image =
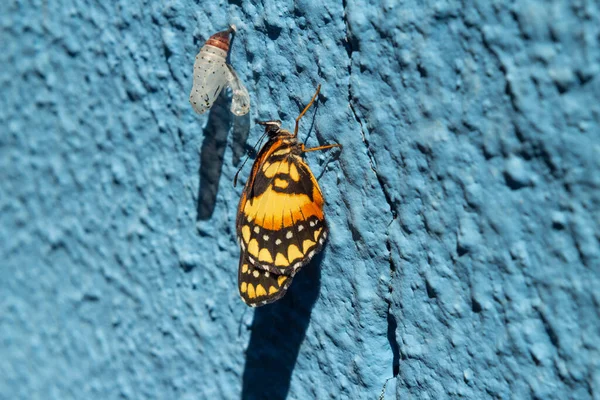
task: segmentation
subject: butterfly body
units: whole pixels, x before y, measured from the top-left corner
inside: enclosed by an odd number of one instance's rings
[[[241,253],[238,277],[240,295],[247,305],[256,306],[267,304],[277,300],[285,294],[295,274],[321,250],[328,234],[323,208],[324,200],[317,181],[302,156],[304,152],[339,146],[330,145],[312,149],[305,149],[304,144],[297,140],[296,134],[280,128],[280,121],[270,121],[261,123],[266,126],[267,142],[258,154],[240,200],[236,223],[236,230]]]

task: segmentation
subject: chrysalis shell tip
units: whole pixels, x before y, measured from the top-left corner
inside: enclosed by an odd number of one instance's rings
[[[231,30],[230,29],[223,31],[219,32],[213,35],[207,40],[206,45],[210,45],[221,49],[227,52],[229,49],[230,40],[230,36]]]

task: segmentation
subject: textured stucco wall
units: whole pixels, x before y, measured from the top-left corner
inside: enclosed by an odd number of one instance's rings
[[[600,399],[600,9],[597,1],[464,1],[371,0],[187,1],[6,0],[1,2],[0,102],[0,294],[0,399],[242,399],[378,398],[387,379],[384,398],[482,398]],[[238,255],[233,224],[241,187],[232,188],[233,174],[261,132],[254,120],[280,118],[288,128],[319,82],[324,84],[318,105],[303,122],[301,135],[310,146],[336,141],[344,144],[344,152],[306,155],[326,197],[331,236],[325,251],[297,277],[283,301],[252,311],[239,300],[236,287]],[[233,118],[225,95],[208,115],[195,116],[188,103],[193,59],[206,37],[232,23],[239,27],[230,59],[251,93],[252,111],[246,118]]]

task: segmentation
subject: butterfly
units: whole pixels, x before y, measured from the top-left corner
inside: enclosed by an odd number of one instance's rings
[[[258,122],[264,126],[268,140],[258,154],[240,200],[236,222],[236,230],[241,252],[238,274],[239,293],[246,304],[253,307],[271,303],[283,297],[299,269],[308,263],[322,248],[327,237],[328,231],[323,210],[324,200],[318,184],[309,167],[302,158],[303,153],[343,146],[339,144],[331,144],[308,149],[297,138],[300,120],[312,105],[320,92],[320,84],[310,102],[296,119],[294,134],[281,128],[281,121]]]

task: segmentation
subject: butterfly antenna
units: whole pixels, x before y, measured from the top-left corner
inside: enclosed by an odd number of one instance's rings
[[[320,91],[321,85],[319,84],[314,95],[313,96],[311,100],[301,113],[296,119],[296,122],[294,132],[294,137],[297,137],[298,132],[299,128],[299,122],[300,120],[312,105],[314,102]]]
[[[248,160],[250,154],[247,154],[247,155],[239,169],[237,171],[234,177],[234,181],[233,186],[236,187],[237,183],[238,176],[241,171]],[[266,135],[267,133],[265,130],[265,132],[259,139],[255,145],[253,149],[256,153],[256,150]]]

